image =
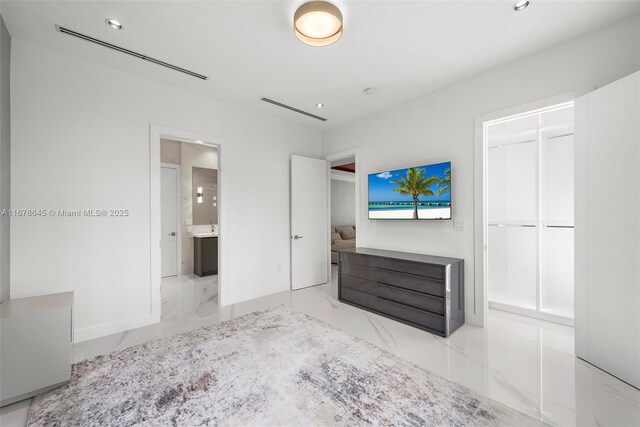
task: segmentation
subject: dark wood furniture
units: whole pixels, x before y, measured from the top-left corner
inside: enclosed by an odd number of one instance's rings
[[[211,275],[218,274],[218,237],[200,237],[194,236],[194,272],[196,275],[201,277]]]
[[[339,300],[343,302],[445,337],[449,335],[464,323],[464,260],[459,259],[365,248],[342,249],[339,253]]]

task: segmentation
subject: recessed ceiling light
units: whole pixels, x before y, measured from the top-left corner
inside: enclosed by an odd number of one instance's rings
[[[376,93],[377,89],[372,87],[371,87],[364,89],[364,91],[363,92],[368,95],[372,95],[372,94]]]
[[[323,108],[324,106],[324,104],[322,103],[317,103],[316,106],[318,108]]]
[[[341,36],[343,32],[343,19],[341,11],[333,4],[323,1],[311,1],[300,6],[294,14],[294,33],[299,40],[308,45],[315,46],[326,46],[335,43]]]
[[[117,20],[109,18],[108,17],[105,21],[107,25],[111,28],[115,30],[119,30],[119,31],[124,29],[124,26]]]
[[[528,7],[530,3],[529,0],[520,0],[513,5],[513,10],[518,12],[521,11],[522,11]]]

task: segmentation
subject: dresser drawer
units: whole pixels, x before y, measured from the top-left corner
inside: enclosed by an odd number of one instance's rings
[[[341,291],[341,299],[373,310],[385,315],[436,331],[444,333],[445,327],[445,321],[444,316],[435,314],[399,303],[388,300],[384,298],[349,288],[343,287]]]
[[[433,295],[441,297],[445,297],[445,286],[444,282],[426,277],[394,271],[387,270],[355,263],[345,262],[340,265],[341,274],[343,274],[368,280],[382,284],[392,285],[396,287]]]
[[[385,299],[432,312],[443,315],[445,312],[445,302],[443,298],[438,297],[400,288],[390,285],[381,284],[364,279],[343,274],[340,278],[340,282],[343,289],[348,288],[377,296]]]
[[[406,261],[390,258],[385,258],[352,253],[348,252],[340,252],[341,261],[348,263],[363,265],[364,266],[403,272],[415,275],[423,276],[443,280],[445,277],[445,270],[443,266]]]

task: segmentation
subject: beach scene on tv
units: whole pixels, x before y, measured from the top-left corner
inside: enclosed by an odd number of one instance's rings
[[[369,174],[368,181],[369,200],[368,209],[369,219],[451,219],[451,162],[442,163]]]

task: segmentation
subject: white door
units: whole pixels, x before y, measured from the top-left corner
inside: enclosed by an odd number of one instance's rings
[[[575,322],[576,355],[636,387],[640,386],[640,71],[592,92],[576,101],[575,164]]]
[[[177,246],[178,242],[177,235],[178,215],[177,208],[178,172],[177,168],[161,167],[161,277],[176,276],[178,271],[177,254]]]
[[[328,282],[328,235],[327,164],[325,160],[316,159],[298,156],[291,156],[291,261],[292,265],[291,280],[293,290]]]

